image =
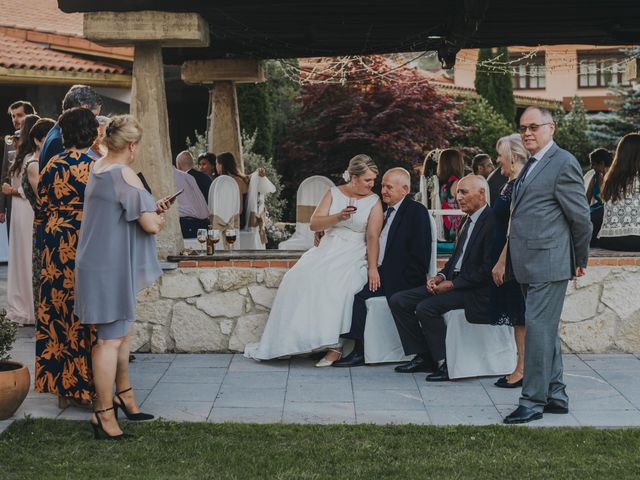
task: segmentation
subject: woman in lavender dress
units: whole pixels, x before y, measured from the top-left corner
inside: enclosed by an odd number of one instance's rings
[[[85,194],[84,216],[79,241],[76,262],[76,293],[75,312],[83,324],[96,325],[97,344],[92,353],[92,364],[96,395],[92,425],[96,438],[103,436],[113,439],[125,438],[117,422],[117,409],[121,409],[129,420],[149,420],[153,415],[141,413],[129,381],[128,369],[132,326],[135,320],[136,293],[153,283],[162,273],[157,259],[155,235],[163,228],[164,219],[160,214],[170,206],[165,198],[157,203],[144,188],[139,178],[128,165],[133,162],[142,133],[137,121],[129,115],[115,116],[106,130],[105,144],[109,154],[96,162],[91,172]],[[116,394],[111,396],[115,382]]]

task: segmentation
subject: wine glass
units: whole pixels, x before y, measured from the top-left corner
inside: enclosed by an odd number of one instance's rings
[[[208,238],[207,242],[208,246],[211,245],[212,249],[212,253],[215,253],[215,244],[217,244],[218,243],[220,239],[220,235],[218,230],[213,229],[209,229],[208,232]]]
[[[207,229],[198,229],[197,232],[197,240],[201,245],[202,248],[201,255],[204,255],[206,252],[206,247],[205,245],[207,241]]]
[[[347,208],[347,209],[350,214],[349,221],[353,221],[353,213],[354,215],[357,209],[356,203],[356,199],[354,198],[348,197]]]
[[[227,229],[225,232],[225,238],[227,243],[232,246],[236,241],[236,230],[234,229]]]

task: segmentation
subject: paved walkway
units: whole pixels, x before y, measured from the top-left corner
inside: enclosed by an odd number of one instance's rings
[[[516,406],[520,389],[505,390],[494,387],[492,378],[472,379],[428,385],[424,380],[425,374],[397,374],[391,365],[370,366],[348,369],[331,368],[315,369],[312,360],[304,359],[258,363],[233,354],[137,354],[137,359],[131,366],[132,381],[143,409],[164,418],[176,421],[322,423],[408,423],[441,425],[462,424],[473,425],[500,424],[503,417]],[[586,426],[611,427],[640,426],[640,355],[615,354],[611,355],[565,355],[565,376],[571,401],[571,413],[567,415],[546,415],[542,421],[534,422],[529,426]],[[14,418],[27,416],[87,420],[87,411],[74,408],[59,411],[54,396],[31,393]],[[34,338],[32,328],[21,328],[18,341],[13,353],[14,358],[33,367]],[[0,431],[11,422],[0,422]]]

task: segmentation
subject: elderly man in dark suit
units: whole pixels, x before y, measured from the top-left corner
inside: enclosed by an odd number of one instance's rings
[[[515,183],[511,208],[511,220],[507,246],[510,268],[523,289],[526,305],[525,363],[522,394],[518,408],[505,418],[505,424],[523,423],[542,418],[543,413],[568,413],[568,398],[563,380],[563,369],[558,328],[569,278],[583,276],[586,272],[589,244],[592,228],[580,165],[574,156],[556,145],[553,140],[555,126],[551,113],[545,109],[530,107],[521,115],[519,128],[524,145],[531,156]]]
[[[469,175],[459,180],[456,197],[458,205],[467,215],[458,235],[453,254],[439,273],[426,281],[426,285],[397,293],[390,298],[390,305],[406,355],[416,355],[410,362],[399,366],[394,370],[403,373],[426,371],[421,367],[433,361],[437,364],[437,371],[426,377],[427,381],[449,381],[445,348],[446,326],[442,315],[448,311],[464,308],[467,321],[471,323],[488,323],[488,304],[492,265],[490,252],[495,220],[491,209],[486,202],[487,183],[483,176]]]
[[[386,206],[383,228],[380,237],[380,249],[378,259],[378,269],[381,280],[381,287],[372,292],[367,284],[354,298],[351,329],[340,337],[355,340],[354,349],[351,354],[333,363],[334,367],[350,367],[364,365],[364,333],[367,311],[365,302],[369,298],[385,295],[388,299],[396,292],[413,288],[424,284],[430,263],[431,249],[431,229],[427,210],[423,205],[407,197],[410,191],[410,173],[402,168],[393,168],[386,172],[382,180],[382,199]]]

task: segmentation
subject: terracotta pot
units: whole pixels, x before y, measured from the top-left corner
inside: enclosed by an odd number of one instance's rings
[[[28,368],[24,365],[16,362],[8,361],[0,362],[0,420],[4,420],[12,416],[22,403],[28,394],[30,386],[30,376]]]

